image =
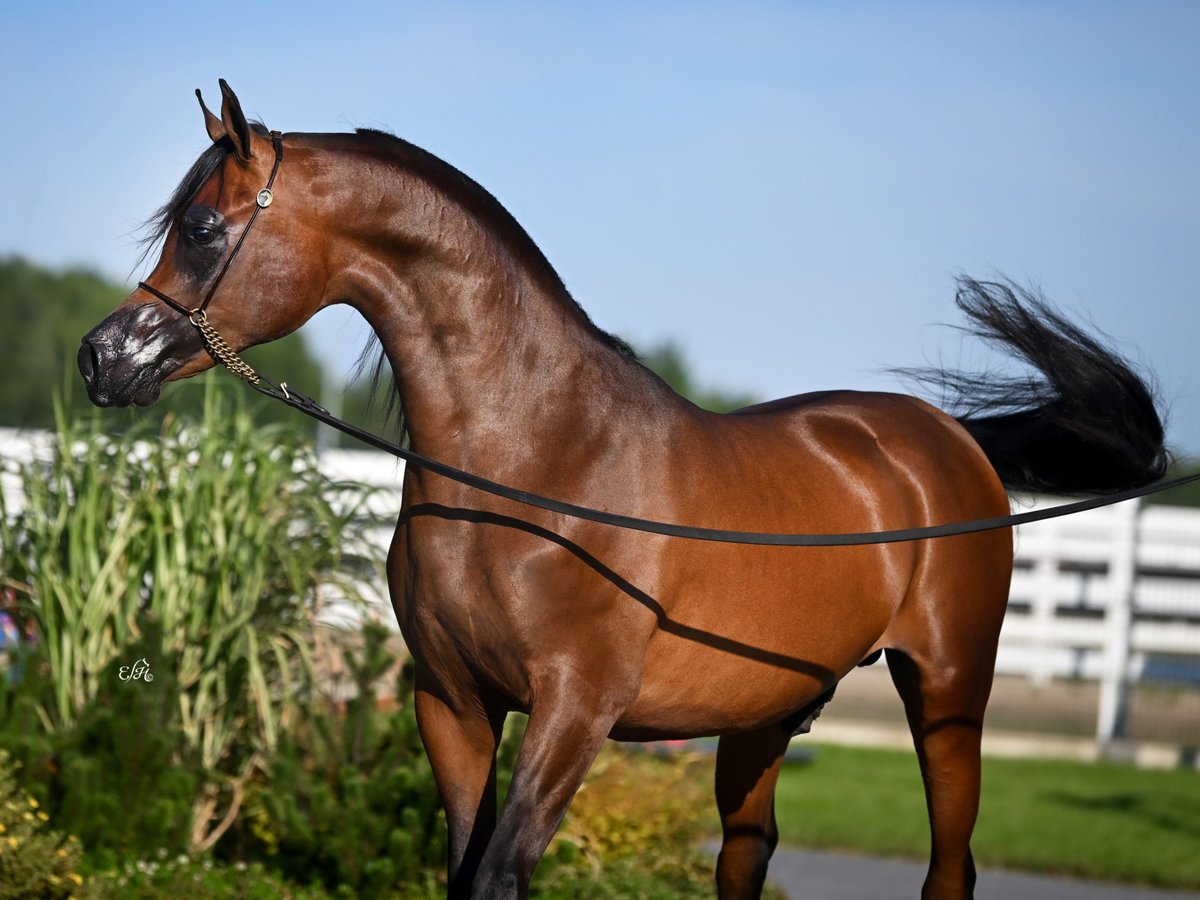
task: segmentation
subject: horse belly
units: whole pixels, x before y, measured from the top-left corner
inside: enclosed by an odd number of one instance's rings
[[[783,719],[818,698],[874,649],[903,600],[912,570],[912,551],[879,547],[811,549],[748,548],[727,554],[727,565],[708,569],[722,574],[703,583],[682,584],[676,597],[663,596],[664,615],[647,648],[640,691],[614,730],[614,737],[682,737],[748,729]],[[780,554],[792,554],[792,560],[780,560]]]

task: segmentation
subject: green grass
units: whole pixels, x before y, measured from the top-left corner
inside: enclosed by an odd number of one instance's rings
[[[1121,765],[1032,760],[985,759],[980,814],[971,846],[980,865],[1180,888],[1200,888],[1200,772],[1143,770]],[[776,799],[781,839],[788,843],[889,856],[927,858],[929,846],[927,817],[918,767],[914,753],[819,745],[813,763],[789,763],[781,775]]]

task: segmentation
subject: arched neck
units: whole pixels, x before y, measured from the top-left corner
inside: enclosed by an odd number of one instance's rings
[[[378,152],[365,154],[347,187],[330,256],[340,264],[330,283],[330,301],[351,303],[373,328],[391,365],[415,450],[469,468],[484,449],[519,442],[528,449],[562,434],[563,421],[579,422],[578,407],[622,393],[616,384],[636,368],[593,326],[529,238],[491,196],[445,164],[403,143],[385,167]]]

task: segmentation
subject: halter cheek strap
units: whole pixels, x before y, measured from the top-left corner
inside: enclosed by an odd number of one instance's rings
[[[164,292],[144,282],[139,282],[138,287],[155,297],[188,319],[197,329],[207,350],[213,358],[230,368],[235,374],[255,385],[261,379],[254,369],[243,361],[207,320],[206,310],[251,230],[260,212],[270,206],[273,200],[272,188],[283,158],[282,134],[277,131],[270,131],[275,157],[273,167],[266,185],[256,196],[256,204],[246,225],[199,306],[191,309]]]

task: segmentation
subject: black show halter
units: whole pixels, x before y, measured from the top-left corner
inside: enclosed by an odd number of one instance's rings
[[[312,418],[420,468],[496,496],[563,515],[627,529],[696,540],[770,546],[844,546],[891,543],[952,536],[1011,527],[1062,516],[1137,498],[1200,480],[1200,473],[1117,493],[1024,513],[914,528],[858,533],[779,533],[738,531],[678,525],[611,513],[544,497],[504,485],[440,462],[365,431],[332,415],[309,397],[288,388],[285,381],[275,385],[243,361],[208,321],[205,311],[261,211],[271,205],[273,185],[283,157],[282,134],[270,132],[276,156],[267,185],[256,196],[256,206],[233,249],[200,305],[192,310],[144,281],[137,285],[186,317],[197,329],[210,355],[261,393],[281,401]]]

